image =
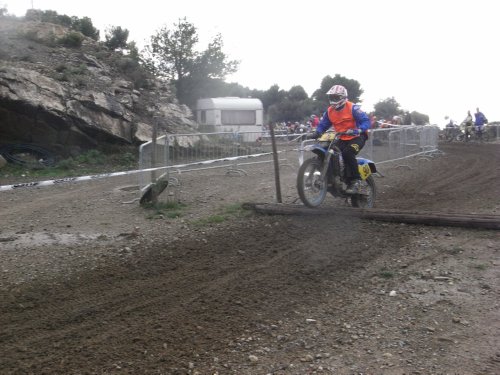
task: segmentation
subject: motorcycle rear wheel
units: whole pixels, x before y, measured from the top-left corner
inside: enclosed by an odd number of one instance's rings
[[[481,140],[484,142],[489,142],[490,140],[490,136],[488,132],[484,131],[483,132],[481,136]]]
[[[374,179],[371,174],[367,179],[362,181],[360,191],[361,189],[362,194],[356,194],[351,197],[351,206],[359,208],[373,208],[375,203],[376,193],[376,187]]]
[[[323,163],[317,158],[312,158],[304,161],[302,165],[300,166],[297,177],[297,191],[302,202],[308,207],[314,208],[319,206],[325,199],[327,192],[327,180],[322,175]]]

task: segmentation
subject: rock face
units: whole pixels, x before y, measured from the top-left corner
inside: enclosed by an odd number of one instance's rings
[[[197,127],[189,108],[178,103],[166,84],[150,77],[131,59],[118,52],[108,50],[103,45],[85,37],[81,46],[71,48],[62,46],[60,39],[73,32],[61,26],[48,23],[35,22],[0,16],[0,144],[11,143],[32,143],[66,154],[83,149],[101,146],[108,143],[133,144],[150,139],[154,122],[158,124],[158,134],[195,132]]]

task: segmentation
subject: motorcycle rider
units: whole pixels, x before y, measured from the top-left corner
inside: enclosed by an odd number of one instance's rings
[[[341,136],[338,145],[342,153],[346,168],[346,176],[348,184],[346,191],[349,194],[355,194],[359,193],[361,178],[358,167],[356,156],[364,146],[368,136],[367,132],[370,127],[370,121],[368,115],[360,109],[360,106],[348,101],[348,94],[346,88],[340,85],[334,85],[326,93],[328,97],[330,105],[327,110],[323,115],[311,138],[317,138],[332,126],[336,132],[343,132],[348,133]]]
[[[455,132],[455,130],[457,127],[455,123],[452,119],[447,116],[444,117],[445,120],[449,120],[446,124],[444,130],[444,134],[446,139],[447,139],[454,136]]]
[[[475,118],[475,122],[474,122],[476,134],[477,133],[481,138],[484,127],[484,125],[488,123],[488,121],[485,116],[479,109],[480,108],[476,108],[476,113],[474,114]]]
[[[472,132],[473,125],[474,125],[472,116],[470,110],[469,110],[466,117],[462,123],[463,125],[463,129],[465,133],[464,138],[464,140],[466,143],[469,139]]]

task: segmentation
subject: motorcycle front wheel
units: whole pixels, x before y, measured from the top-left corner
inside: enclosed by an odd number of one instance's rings
[[[359,208],[373,208],[375,203],[376,193],[376,187],[374,179],[371,174],[367,179],[362,181],[360,189],[360,194],[353,195],[351,198],[351,206]]]
[[[446,133],[445,138],[445,139],[447,142],[451,142],[455,140],[457,136],[456,133],[449,131],[451,132]]]
[[[300,166],[297,177],[297,188],[300,199],[307,207],[313,208],[319,206],[325,199],[327,192],[327,182],[322,173],[322,162],[317,158],[312,158],[304,161],[302,165]]]

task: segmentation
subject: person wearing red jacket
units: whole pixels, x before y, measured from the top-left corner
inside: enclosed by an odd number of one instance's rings
[[[311,126],[314,131],[316,129],[318,125],[320,120],[319,119],[315,114],[312,114],[310,117]]]
[[[327,94],[330,105],[318,125],[313,137],[318,137],[331,127],[337,132],[346,132],[341,137],[338,145],[342,153],[346,168],[346,176],[349,183],[346,192],[349,194],[355,194],[359,193],[361,182],[356,156],[364,146],[368,136],[367,132],[370,127],[370,121],[368,115],[360,109],[360,106],[348,101],[348,94],[346,88],[340,85],[334,85],[328,90]]]

